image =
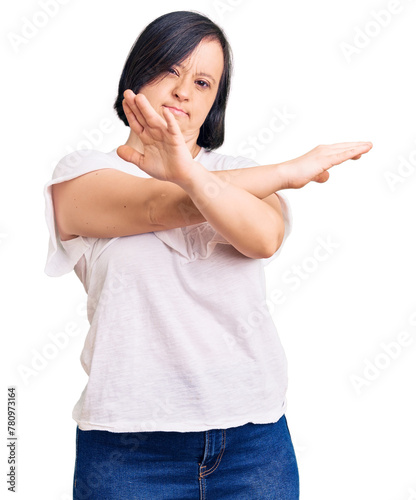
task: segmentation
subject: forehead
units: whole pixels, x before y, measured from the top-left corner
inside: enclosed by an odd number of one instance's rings
[[[189,56],[188,58],[183,61],[180,65],[185,71],[191,71],[209,73],[218,80],[223,71],[224,65],[224,57],[222,48],[220,44],[217,40],[207,40],[203,39],[200,43]]]

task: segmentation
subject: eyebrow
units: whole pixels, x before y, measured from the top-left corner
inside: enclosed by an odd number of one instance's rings
[[[203,76],[208,78],[212,80],[214,84],[216,84],[216,80],[209,74],[205,73],[198,73],[197,76]]]
[[[212,75],[202,72],[199,73],[198,72],[196,76],[201,76],[206,77],[212,80],[214,84],[216,84],[216,80],[215,79]],[[179,68],[183,69],[184,67],[184,65],[182,64],[178,64]]]

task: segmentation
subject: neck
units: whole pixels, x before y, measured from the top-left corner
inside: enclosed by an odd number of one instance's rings
[[[125,144],[142,153],[144,152],[143,144],[137,135],[130,129],[130,134]],[[191,152],[193,158],[195,158],[200,151],[201,147],[196,144],[197,137],[184,137],[186,143],[190,152]]]

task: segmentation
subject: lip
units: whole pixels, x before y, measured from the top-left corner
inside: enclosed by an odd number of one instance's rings
[[[179,116],[190,116],[185,111],[179,108],[174,107],[166,105],[163,105],[163,107],[165,107],[169,109],[174,115]]]

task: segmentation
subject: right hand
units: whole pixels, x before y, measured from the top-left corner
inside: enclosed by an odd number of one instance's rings
[[[320,145],[304,155],[295,159],[279,164],[279,169],[281,170],[284,181],[285,188],[292,188],[297,189],[302,187],[311,181],[322,183],[327,181],[329,177],[328,169],[334,166],[342,163],[350,159],[356,160],[366,153],[373,147],[372,143],[362,142],[349,142],[329,145]]]
[[[193,159],[177,121],[173,115],[167,108],[163,109],[164,118],[157,113],[143,94],[135,94],[130,90],[126,90],[124,94],[123,107],[131,129],[138,137],[143,145],[143,153],[127,145],[120,146],[117,150],[118,155],[125,160],[135,164],[141,169],[156,179],[178,183],[185,181],[192,175]]]

